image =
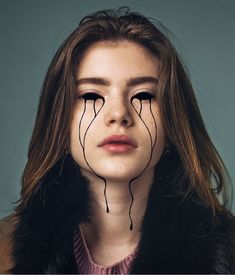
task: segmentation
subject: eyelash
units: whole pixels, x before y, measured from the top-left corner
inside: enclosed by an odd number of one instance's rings
[[[140,100],[150,100],[155,96],[151,93],[147,92],[141,92],[137,94],[132,97],[131,99],[132,101],[135,97],[136,98]],[[83,98],[85,100],[92,100],[94,101],[100,98],[103,99],[103,97],[96,93],[87,93],[82,95],[81,94],[81,98]]]

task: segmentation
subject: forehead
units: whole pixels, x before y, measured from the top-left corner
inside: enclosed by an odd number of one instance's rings
[[[81,59],[78,66],[77,75],[78,78],[91,76],[96,77],[110,77],[113,79],[120,79],[146,75],[153,76],[157,77],[159,73],[159,62],[158,58],[151,53],[148,49],[143,46],[133,42],[127,41],[119,41],[115,42],[111,41],[101,41],[103,42],[98,42],[89,47]]]

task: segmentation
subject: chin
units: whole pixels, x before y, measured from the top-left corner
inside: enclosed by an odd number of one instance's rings
[[[97,174],[101,176],[107,180],[108,181],[129,181],[137,176],[142,173],[143,169],[141,166],[141,168],[137,167],[132,167],[129,169],[126,167],[119,168],[113,167],[114,168],[108,167],[104,170],[104,169],[97,169]]]
[[[132,177],[130,174],[126,175],[127,174],[123,175],[122,174],[114,175],[113,174],[111,175],[107,174],[102,176],[106,179],[107,182],[119,182],[123,183],[121,182],[125,183],[129,182],[129,181],[136,176],[133,175]]]

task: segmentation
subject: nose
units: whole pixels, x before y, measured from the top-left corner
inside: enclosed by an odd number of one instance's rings
[[[123,97],[125,96],[119,96],[111,98],[105,102],[106,108],[105,117],[105,121],[106,125],[111,126],[109,125],[117,124],[121,126],[129,127],[133,124],[133,120],[130,109],[130,103]]]

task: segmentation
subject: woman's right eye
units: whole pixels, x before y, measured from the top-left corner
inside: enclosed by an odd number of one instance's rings
[[[96,101],[96,100],[101,98],[103,97],[96,93],[87,93],[82,95],[81,94],[81,99],[82,97],[85,101],[90,100]]]

